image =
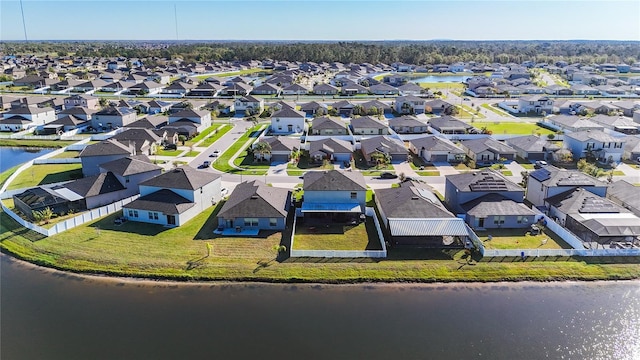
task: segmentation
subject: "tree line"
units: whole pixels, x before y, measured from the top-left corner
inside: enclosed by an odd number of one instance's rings
[[[587,64],[616,63],[624,62],[630,64],[640,60],[640,42],[634,41],[425,41],[331,42],[140,42],[0,42],[0,51],[4,54],[45,54],[63,56],[149,58],[181,59],[188,63],[222,61],[241,61],[270,59],[306,62],[381,63],[391,63],[400,62],[419,65],[476,61],[480,63],[520,63],[527,61],[554,63],[558,61]]]

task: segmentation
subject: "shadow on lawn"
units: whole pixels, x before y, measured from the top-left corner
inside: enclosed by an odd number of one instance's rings
[[[116,225],[114,222],[115,219],[122,216],[122,210],[107,216],[87,226],[94,229],[97,233],[100,230],[107,230],[149,236],[154,236],[172,228],[159,225],[133,221],[127,221],[120,225]]]
[[[82,169],[72,169],[74,170],[69,170],[61,172],[46,175],[39,184],[40,185],[45,184],[49,184],[58,182],[78,179],[82,178]]]
[[[30,230],[27,228],[23,227],[14,220],[4,212],[0,212],[0,222],[2,225],[0,228],[0,239],[6,240],[11,238],[13,236],[20,236],[32,242],[35,242],[46,238],[47,237],[35,231]]]

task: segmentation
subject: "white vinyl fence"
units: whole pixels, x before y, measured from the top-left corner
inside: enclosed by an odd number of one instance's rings
[[[57,223],[51,228],[47,229],[31,223],[23,219],[8,208],[3,203],[1,209],[21,225],[46,236],[52,236],[94,220],[104,216],[121,210],[123,206],[137,199],[140,195],[135,195],[102,207],[93,209],[82,213],[72,218]]]
[[[294,250],[294,242],[297,217],[294,217],[293,229],[292,233],[290,255],[292,257],[315,257],[338,258],[386,258],[387,252],[383,233],[381,229],[380,224],[373,208],[367,206],[365,213],[366,216],[373,218],[378,235],[382,250]]]

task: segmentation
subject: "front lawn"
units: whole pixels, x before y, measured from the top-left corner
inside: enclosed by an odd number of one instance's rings
[[[79,162],[72,164],[49,164],[33,165],[19,174],[9,185],[7,189],[8,190],[30,187],[82,178],[82,166]]]
[[[158,148],[155,154],[155,155],[162,156],[177,156],[181,154],[184,150],[166,150],[159,148]]]
[[[327,222],[327,224],[319,225],[314,222],[308,225],[300,223],[297,224],[293,248],[297,250],[381,250],[381,247],[372,217],[367,217],[365,222],[355,225],[350,225]]]
[[[65,147],[74,143],[78,141],[45,140],[28,140],[6,139],[0,139],[0,146],[11,147],[26,147],[49,148],[60,148]]]
[[[213,167],[218,170],[223,172],[241,174],[247,174],[264,175],[267,170],[256,170],[246,171],[239,170],[229,165],[229,161],[238,151],[243,150],[248,147],[251,143],[259,134],[267,125],[257,125],[249,129],[213,162]],[[243,156],[242,152],[239,156]]]
[[[191,151],[187,152],[184,156],[185,157],[195,157],[199,155],[201,153],[198,151]]]
[[[211,126],[207,128],[196,136],[189,140],[185,142],[185,146],[191,146],[202,140],[210,134],[216,130],[221,127],[226,126],[226,124],[212,124]]]
[[[206,147],[208,147],[214,143],[218,140],[225,134],[231,130],[232,128],[231,126],[227,126],[225,125],[224,127],[218,128],[218,130],[212,135],[206,138],[201,142],[199,146]]]

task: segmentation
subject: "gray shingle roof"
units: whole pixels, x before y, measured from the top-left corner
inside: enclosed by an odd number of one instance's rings
[[[119,159],[115,160],[105,163],[98,165],[103,169],[114,173],[121,176],[126,176],[159,170],[161,169],[161,167],[150,162],[146,161],[140,158],[126,157]]]
[[[294,109],[287,107],[283,107],[282,109],[272,114],[273,119],[274,118],[303,118],[306,116],[304,112],[298,111]]]
[[[377,201],[387,218],[455,218],[455,216],[446,209],[433,193],[426,189],[421,189],[411,186],[403,186],[396,188],[378,189],[374,191]]]
[[[589,130],[583,131],[573,132],[565,134],[566,137],[572,138],[582,142],[590,140],[601,142],[624,142],[624,138],[617,138],[610,135],[600,130]]]
[[[366,154],[371,154],[377,151],[383,152],[389,154],[406,154],[407,150],[404,146],[404,144],[398,140],[385,136],[376,136],[371,138],[361,139],[361,150]]]
[[[113,173],[109,172],[101,173],[97,175],[79,179],[65,184],[62,186],[66,188],[83,197],[90,197],[117,191],[124,190],[125,188],[118,180]]]
[[[450,152],[454,154],[462,154],[465,152],[446,138],[444,139],[433,135],[424,137],[413,139],[409,141],[419,152],[423,148],[428,151],[446,151]]]
[[[497,192],[504,191],[520,191],[524,192],[524,189],[510,180],[500,173],[491,169],[487,169],[476,172],[462,173],[461,174],[447,175],[446,179],[454,185],[460,192],[481,191],[493,191]]]
[[[270,145],[272,151],[292,151],[295,149],[300,149],[301,145],[300,144],[300,140],[296,138],[291,138],[283,136],[268,136],[270,137],[265,136],[259,141],[264,142]]]
[[[313,191],[366,191],[366,183],[363,175],[359,172],[346,172],[335,170],[331,170],[329,171],[310,171],[305,173],[303,183],[303,189]]]
[[[463,146],[467,148],[474,153],[479,153],[487,150],[495,153],[502,154],[514,154],[517,152],[513,148],[501,142],[489,137],[484,138],[467,140],[462,140],[461,143]]]
[[[98,156],[125,154],[129,155],[133,153],[133,148],[125,145],[113,139],[108,139],[95,144],[88,145],[80,152],[79,157]]]
[[[326,138],[326,139],[315,141],[310,142],[309,149],[309,153],[312,155],[318,152],[322,152],[328,155],[338,153],[349,153],[353,152],[353,147],[351,143],[343,140],[331,138]]]
[[[340,120],[328,117],[318,117],[313,119],[312,123],[312,127],[314,131],[318,130],[335,129],[346,129],[346,124]]]
[[[220,178],[220,175],[204,171],[200,171],[187,166],[182,166],[177,168],[173,169],[155,177],[140,183],[140,185],[158,187],[170,189],[182,189],[193,190],[198,189]]]
[[[350,122],[353,129],[358,129],[370,128],[379,129],[385,129],[388,127],[385,124],[368,116],[362,116],[360,117],[352,118]]]
[[[290,192],[286,189],[268,186],[261,181],[255,180],[253,181],[248,181],[238,184],[227,200],[218,214],[218,217],[226,218],[249,217],[268,218],[286,217],[287,213],[287,206]]]
[[[534,215],[537,213],[525,205],[506,198],[498,194],[489,194],[463,204],[462,207],[468,214],[477,217],[486,217],[494,215],[516,216],[527,216]]]
[[[179,214],[185,212],[196,204],[170,190],[166,189],[163,189],[139,198],[123,207],[129,209],[135,209],[160,212],[164,214]]]

